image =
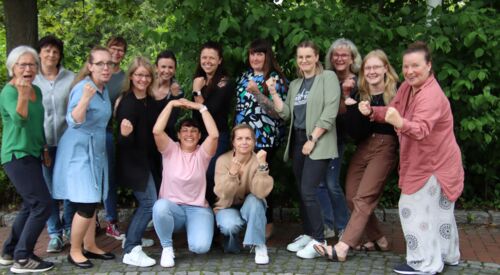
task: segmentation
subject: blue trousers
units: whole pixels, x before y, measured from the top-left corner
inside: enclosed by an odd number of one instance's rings
[[[153,208],[153,219],[155,230],[159,238],[163,248],[173,246],[172,234],[186,228],[189,250],[194,253],[199,254],[207,253],[210,249],[214,231],[214,217],[212,209],[203,207],[186,205],[179,205],[164,198],[156,201]]]
[[[225,238],[224,245],[224,251],[236,253],[240,250],[238,235],[245,225],[246,223],[246,229],[243,244],[244,246],[265,244],[265,227],[267,222],[266,217],[266,201],[258,198],[252,194],[248,194],[243,204],[240,209],[236,208],[228,208],[219,210],[216,215],[216,221],[218,227]]]

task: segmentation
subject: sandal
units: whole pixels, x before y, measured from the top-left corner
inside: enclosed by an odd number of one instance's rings
[[[322,244],[316,244],[313,246],[316,252],[327,259],[327,260],[335,262],[345,262],[347,257],[347,256],[342,257],[338,256],[336,251],[334,247],[333,246],[329,246]],[[329,252],[329,247],[331,250],[330,254]]]

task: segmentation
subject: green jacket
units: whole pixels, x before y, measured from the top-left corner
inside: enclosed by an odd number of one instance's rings
[[[338,112],[340,96],[340,87],[338,79],[334,72],[326,70],[316,76],[307,99],[306,114],[306,131],[309,136],[316,126],[327,130],[320,138],[317,142],[312,152],[309,157],[314,160],[327,159],[338,157],[336,123],[336,117]],[[288,95],[281,111],[276,110],[284,120],[290,119],[290,124],[287,143],[284,156],[284,161],[287,161],[289,157],[290,141],[292,136],[294,119],[293,112],[295,98],[303,82],[303,78],[299,78],[290,83]]]

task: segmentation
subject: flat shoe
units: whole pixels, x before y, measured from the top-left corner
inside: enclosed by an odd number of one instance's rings
[[[109,260],[115,259],[115,255],[111,253],[107,252],[103,254],[99,254],[88,251],[85,250],[83,253],[84,256],[90,259],[94,259]]]
[[[347,257],[346,256],[342,257],[339,257],[336,252],[334,247],[332,245],[331,249],[332,249],[331,255],[328,251],[328,247],[322,244],[315,244],[313,247],[317,253],[325,257],[327,260],[335,262],[345,262]]]
[[[380,246],[377,242],[374,242],[374,248],[376,251],[385,252],[386,252],[390,250],[389,245],[388,245],[384,247]]]
[[[85,269],[92,268],[94,266],[92,262],[91,261],[87,259],[86,261],[82,262],[75,262],[72,258],[70,254],[68,254],[67,258],[68,262],[80,268]]]

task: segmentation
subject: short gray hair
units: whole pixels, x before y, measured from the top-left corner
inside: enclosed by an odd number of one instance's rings
[[[331,54],[332,56],[334,50],[338,48],[344,47],[350,49],[352,56],[353,62],[350,67],[351,72],[355,74],[359,72],[361,66],[362,60],[361,54],[359,52],[356,46],[351,40],[344,38],[339,38],[333,42],[328,51],[328,52],[325,57],[325,66],[327,70],[335,70],[331,63]]]
[[[36,72],[38,73],[39,65],[40,67],[40,62],[38,54],[36,50],[31,47],[23,45],[22,45],[13,49],[9,54],[6,61],[6,66],[8,70],[9,77],[13,77],[13,68],[19,59],[19,58],[25,54],[31,54],[34,58],[36,62],[37,66]]]

